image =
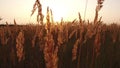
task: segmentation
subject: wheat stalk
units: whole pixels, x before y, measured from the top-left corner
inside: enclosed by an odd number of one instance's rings
[[[94,46],[95,44],[95,51],[97,57],[99,55],[100,45],[101,45],[100,40],[100,34],[98,32],[95,37]]]
[[[80,12],[78,14],[79,18],[79,22],[82,23],[82,21],[81,17]]]
[[[16,39],[16,50],[18,51],[16,51],[19,63],[21,60],[24,60],[24,51],[23,50],[24,46],[24,42],[25,38],[24,40],[24,35],[22,31],[20,31]]]
[[[98,20],[98,13],[101,9],[103,7],[102,3],[103,5],[104,0],[97,0],[97,4],[96,8],[95,12],[96,11],[95,13],[94,24],[96,24]]]
[[[15,18],[14,20],[14,24],[16,27],[17,24]]]
[[[71,32],[69,36],[69,38],[70,40],[73,36],[77,31],[78,30],[75,30]]]
[[[53,19],[53,13],[51,8],[50,10],[51,18],[51,22],[54,23],[54,19],[53,21],[54,17]]]
[[[72,52],[72,60],[76,60],[77,55],[77,51],[79,42],[79,39],[77,39],[73,47]]]
[[[52,34],[50,33],[48,33],[46,37],[46,41],[44,51],[44,56],[45,60],[46,68],[57,68],[58,56],[57,58],[58,47],[54,48],[55,46],[55,45]]]
[[[51,26],[50,19],[49,7],[47,7],[47,12],[46,21],[47,19],[46,28],[48,34],[50,31]]]
[[[43,25],[43,21],[44,15],[42,13],[42,6],[39,0],[36,0],[33,6],[33,9],[31,15],[32,16],[38,7],[38,10],[37,21],[39,25],[39,21],[41,25]]]

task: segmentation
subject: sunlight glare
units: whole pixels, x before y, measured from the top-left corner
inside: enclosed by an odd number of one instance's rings
[[[55,21],[60,21],[62,17],[65,17],[66,16],[68,11],[69,11],[64,3],[63,5],[62,2],[57,1],[53,0],[49,1],[51,0],[47,0],[45,1],[41,1],[43,9],[43,13],[46,17],[46,12],[48,5],[50,9],[52,9],[54,20]]]

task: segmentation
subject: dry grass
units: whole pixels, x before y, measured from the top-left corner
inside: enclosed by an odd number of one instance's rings
[[[65,68],[71,66],[74,68],[78,67],[84,68],[84,65],[90,68],[93,68],[93,66],[99,64],[98,62],[100,62],[100,66],[107,67],[105,66],[112,67],[110,66],[115,64],[115,63],[120,61],[119,57],[116,56],[120,56],[119,53],[120,45],[119,47],[120,37],[120,26],[119,26],[115,24],[110,25],[98,24],[97,25],[93,24],[84,24],[80,25],[79,22],[71,23],[67,23],[67,22],[60,25],[61,24],[56,25],[52,24],[52,25],[49,32],[46,28],[45,30],[45,26],[39,26],[38,29],[39,29],[37,33],[35,33],[36,31],[36,26],[29,25],[23,26],[19,26],[17,25],[17,29],[15,32],[14,28],[16,28],[16,26],[9,26],[9,25],[2,27],[0,27],[0,44],[3,49],[7,48],[7,50],[6,51],[10,49],[12,51],[10,51],[8,56],[13,56],[14,58],[15,59],[9,57],[9,58],[12,64],[10,65],[19,66],[18,63],[20,63],[26,66],[28,66],[22,62],[27,62],[34,65],[33,66],[34,66],[50,68]],[[114,55],[109,58],[105,58],[108,57],[111,55],[111,54]],[[0,57],[2,59],[6,59],[8,58],[2,57]],[[107,62],[110,62],[110,64],[103,64]],[[6,61],[4,60],[0,62],[2,63]],[[3,53],[2,49],[0,53],[3,54],[2,51]],[[110,59],[108,60],[103,60],[105,59]],[[32,65],[30,68],[33,68]],[[114,66],[118,66],[120,65],[116,65]],[[113,60],[111,59],[112,57],[113,59]],[[17,59],[18,61],[18,62],[16,61]],[[22,33],[21,31],[22,29]],[[9,49],[8,47],[9,45]],[[34,63],[33,61],[34,59]]]
[[[32,15],[31,13],[32,16],[38,7],[38,11],[37,20],[41,25],[33,26],[35,25],[25,25],[21,26],[17,25],[17,23],[14,18],[14,26],[9,26],[9,25],[6,21],[6,26],[0,26],[0,67],[5,68],[119,68],[120,66],[120,51],[119,53],[120,47],[120,26],[115,24],[107,25],[103,24],[101,20],[102,16],[98,21],[98,13],[102,7],[103,0],[98,0],[98,3],[96,7],[96,12],[94,22],[90,23],[89,24],[89,19],[87,22],[82,20],[81,17],[80,13],[78,13],[79,22],[76,19],[71,22],[64,22],[63,18],[62,17],[61,22],[56,25],[53,19],[53,15],[52,10],[49,9],[49,7],[47,8],[46,19],[47,21],[45,25],[43,25],[42,5],[41,4],[39,0],[36,0],[34,5],[33,6]]]
[[[21,60],[24,60],[24,42],[25,38],[24,40],[24,35],[22,31],[20,31],[16,39],[16,50],[18,51],[16,51],[19,63]]]
[[[33,6],[33,8],[31,16],[33,15],[37,8],[38,8],[38,12],[37,19],[38,24],[41,23],[39,24],[43,25],[43,19],[44,17],[42,13],[42,6],[39,0],[36,0]]]

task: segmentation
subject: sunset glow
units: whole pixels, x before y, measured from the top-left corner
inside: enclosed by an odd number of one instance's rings
[[[12,0],[0,0],[0,17],[4,18],[3,19],[0,23],[5,23],[3,22],[7,21],[11,23],[13,23],[13,19],[16,19],[16,21],[22,24],[23,23],[36,23],[36,16],[37,12],[35,12],[35,14],[30,18],[31,11],[34,3],[36,1],[34,0],[22,0],[18,1],[14,0],[10,1]],[[42,5],[42,9],[43,7],[42,11],[45,17],[46,15],[47,6],[49,6],[50,9],[52,9],[54,17],[54,21],[60,21],[62,16],[65,21],[71,21],[75,19],[78,19],[78,13],[79,11],[83,20],[85,7],[86,0],[40,0],[40,1]],[[115,1],[111,0],[105,0],[104,4],[102,5],[104,5],[102,9],[99,14],[101,16],[103,16],[103,21],[108,22],[119,22],[120,20],[120,16],[119,14],[120,10],[116,7],[120,6],[119,3],[120,1],[118,0]],[[94,0],[88,0],[88,4],[86,14],[86,18],[84,19],[88,20],[93,21],[95,12],[95,8],[97,3],[96,2],[98,1]]]

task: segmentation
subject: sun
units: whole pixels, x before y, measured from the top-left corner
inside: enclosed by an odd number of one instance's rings
[[[65,4],[61,4],[63,3],[58,1],[60,0],[56,1],[58,0],[54,1],[56,0],[45,0],[47,1],[43,0],[45,1],[41,1],[42,6],[43,10],[42,10],[44,15],[46,16],[47,8],[48,7],[52,10],[53,16],[54,21],[56,22],[60,22],[62,17],[64,18],[67,14],[68,13],[68,9]]]
[[[52,8],[54,19],[54,21],[60,21],[62,17],[65,17],[67,13],[67,9],[66,9],[62,6],[53,6]]]

